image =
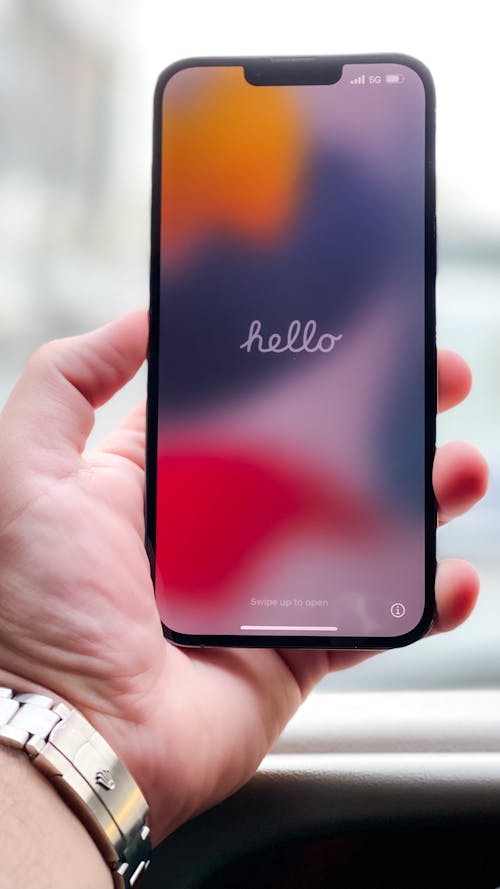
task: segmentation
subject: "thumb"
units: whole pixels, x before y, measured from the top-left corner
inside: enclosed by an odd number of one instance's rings
[[[42,346],[30,358],[23,373],[9,397],[1,416],[1,436],[5,444],[6,437],[18,449],[24,449],[27,444],[41,449],[82,451],[94,424],[94,410],[107,401],[134,376],[146,357],[148,329],[146,310],[137,310],[86,334],[54,340]]]

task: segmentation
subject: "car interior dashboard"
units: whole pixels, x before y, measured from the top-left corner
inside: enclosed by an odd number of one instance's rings
[[[364,693],[315,693],[304,704],[248,784],[228,799],[178,829],[157,848],[144,883],[146,889],[307,889],[497,889],[500,885],[500,692],[486,690]]]

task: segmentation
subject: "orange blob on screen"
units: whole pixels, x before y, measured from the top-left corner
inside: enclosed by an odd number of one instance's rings
[[[189,84],[185,87],[186,71],[174,76],[165,90],[163,129],[162,239],[166,255],[173,258],[198,236],[214,230],[235,231],[240,237],[263,241],[278,236],[289,220],[298,199],[304,136],[299,107],[287,91],[275,87],[259,91],[245,81],[240,68],[190,70]]]

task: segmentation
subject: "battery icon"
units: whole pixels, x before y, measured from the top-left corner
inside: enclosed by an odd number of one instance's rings
[[[386,74],[385,77],[385,82],[388,84],[400,84],[405,82],[405,76],[398,74]]]

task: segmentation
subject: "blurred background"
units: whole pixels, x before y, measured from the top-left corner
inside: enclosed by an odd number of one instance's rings
[[[472,618],[460,630],[390,653],[326,680],[321,688],[343,690],[372,689],[500,687],[500,263],[500,139],[498,43],[494,4],[480,0],[465,8],[446,4],[393,2],[307,3],[255,0],[250,4],[228,0],[169,4],[150,0],[0,0],[0,405],[4,401],[31,351],[48,338],[80,332],[148,301],[148,281],[152,95],[158,71],[177,58],[200,55],[307,54],[393,51],[414,54],[427,64],[434,76],[437,93],[438,260],[437,300],[439,344],[459,350],[473,367],[474,387],[466,404],[439,419],[438,441],[463,438],[481,447],[492,469],[488,497],[465,517],[438,531],[438,554],[468,558],[479,568],[482,580],[481,600]],[[145,369],[98,416],[93,438],[99,438],[145,394]]]

